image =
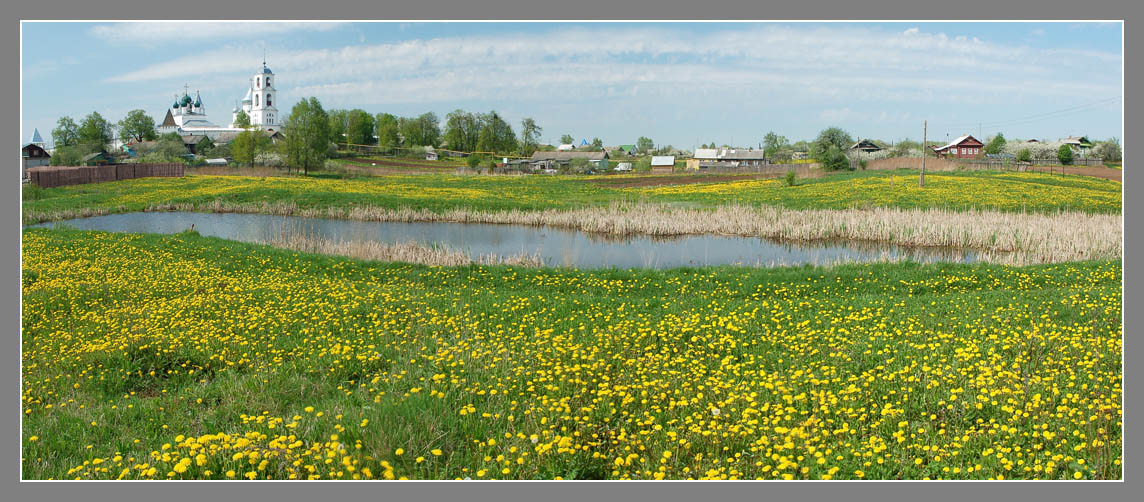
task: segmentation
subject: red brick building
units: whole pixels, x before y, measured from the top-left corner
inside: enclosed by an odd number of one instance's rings
[[[982,149],[983,143],[970,135],[964,135],[950,143],[941,147],[937,147],[933,149],[936,154],[941,157],[952,158],[976,158],[983,154]]]

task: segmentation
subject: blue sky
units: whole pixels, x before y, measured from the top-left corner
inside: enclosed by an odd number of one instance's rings
[[[607,145],[633,143],[640,136],[687,149],[709,142],[756,146],[771,129],[793,140],[813,138],[824,127],[839,126],[856,136],[887,140],[920,139],[922,119],[928,120],[930,139],[1003,132],[1007,137],[1051,139],[1082,134],[1095,138],[1120,137],[1122,117],[1122,25],[1118,23],[235,23],[206,22],[138,23],[27,23],[22,23],[22,139],[26,141],[36,127],[47,140],[58,117],[68,115],[78,121],[93,110],[116,122],[132,109],[143,108],[158,122],[184,84],[201,92],[210,119],[224,125],[266,52],[268,66],[275,72],[283,117],[300,96],[316,96],[326,108],[357,108],[406,116],[432,111],[442,118],[453,109],[499,112],[518,128],[521,118],[532,116],[543,129],[543,138],[555,144],[565,132],[579,139],[600,137]]]

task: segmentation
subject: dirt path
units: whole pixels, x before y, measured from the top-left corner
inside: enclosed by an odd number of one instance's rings
[[[1122,182],[1122,170],[1105,167],[1088,166],[1084,167],[1062,167],[1056,167],[1057,171],[1063,170],[1065,174],[1088,176],[1096,177],[1115,181]]]

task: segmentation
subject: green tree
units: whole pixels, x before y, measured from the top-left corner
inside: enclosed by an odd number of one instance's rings
[[[646,154],[650,152],[654,147],[654,141],[650,138],[641,136],[637,139],[636,146],[636,151],[641,154]]]
[[[836,127],[831,127],[822,131],[811,145],[810,155],[821,162],[832,146],[840,152],[845,152],[854,141],[852,137],[846,132],[840,128]]]
[[[595,136],[592,141],[590,146],[593,151],[602,151],[603,147],[603,143],[601,139]]]
[[[458,109],[447,115],[443,140],[448,143],[450,149],[459,151],[470,152],[475,150],[482,126],[480,117],[473,113]]]
[[[52,166],[79,166],[84,155],[76,145],[66,145],[64,146],[57,146],[53,152],[50,161]]]
[[[375,144],[374,136],[375,128],[374,116],[360,109],[355,109],[348,112],[345,132],[347,140],[350,144],[363,145],[371,145]]]
[[[849,169],[850,165],[849,160],[843,150],[832,144],[830,144],[815,157],[821,164],[825,171],[833,171]]]
[[[521,123],[522,127],[521,136],[521,153],[525,156],[531,156],[537,150],[542,132],[542,128],[530,117],[525,117]]]
[[[347,131],[349,127],[349,116],[350,112],[344,109],[334,109],[327,112],[329,121],[330,137],[331,142],[338,144],[343,144],[347,142]],[[362,144],[373,144],[371,142]]]
[[[1006,141],[1002,133],[998,133],[993,136],[983,148],[983,152],[986,154],[996,155],[1001,153],[1005,147]]]
[[[1069,145],[1061,145],[1058,150],[1057,157],[1060,163],[1064,165],[1068,165],[1073,163],[1074,156],[1072,149]]]
[[[399,132],[399,124],[397,116],[387,113],[381,113],[376,116],[376,127],[378,139],[378,144],[381,150],[388,151],[398,146],[400,141]]]
[[[573,144],[575,140],[574,139],[572,135],[568,134],[563,134],[561,137],[561,144]]]
[[[487,152],[509,152],[517,150],[518,146],[515,134],[510,125],[494,111],[492,111],[482,117],[482,127],[479,133],[476,147],[478,151]]]
[[[1015,157],[1017,161],[1024,162],[1032,162],[1032,153],[1030,149],[1026,148],[1021,148],[1017,153]]]
[[[789,147],[789,139],[772,131],[766,134],[763,142],[765,154],[769,157],[773,157],[781,148]]]
[[[327,115],[316,97],[300,100],[293,108],[284,128],[285,137],[282,148],[288,165],[294,168],[301,168],[307,175],[309,169],[323,165],[328,155],[329,143],[329,120]]]
[[[144,110],[140,109],[131,110],[118,124],[119,128],[120,139],[125,143],[133,140],[137,142],[154,140],[156,136],[154,119],[146,114]]]
[[[249,129],[238,134],[230,144],[230,149],[232,156],[235,160],[248,166],[253,166],[258,156],[263,153],[267,152],[270,148],[272,143],[268,135],[263,131],[259,129]]]
[[[92,112],[83,119],[77,131],[79,144],[84,145],[88,148],[93,150],[101,150],[105,148],[107,144],[111,142],[113,135],[112,125],[97,112]]]
[[[235,120],[235,127],[245,129],[251,127],[250,117],[242,110],[237,113]]]
[[[417,122],[421,129],[421,141],[420,145],[425,146],[437,146],[441,140],[441,133],[438,116],[432,112],[427,112],[417,117]]]
[[[78,145],[79,140],[78,131],[79,127],[71,117],[64,116],[58,119],[57,126],[51,132],[55,148]]]

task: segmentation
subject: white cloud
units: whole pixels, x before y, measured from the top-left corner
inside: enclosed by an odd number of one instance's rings
[[[173,22],[122,22],[96,25],[91,28],[90,34],[112,43],[123,44],[229,39],[255,37],[297,31],[327,31],[338,27],[342,23],[313,22],[215,22],[175,21]]]
[[[1119,73],[1100,78],[1061,76],[1059,68],[1088,67],[1095,62],[1120,62],[1120,54],[1003,45],[960,36],[924,32],[915,27],[899,33],[844,25],[817,27],[755,25],[696,35],[669,26],[616,30],[606,25],[556,29],[540,33],[518,33],[427,39],[326,49],[275,51],[269,63],[278,75],[285,95],[314,95],[350,105],[447,102],[471,99],[516,101],[524,99],[551,100],[555,95],[571,101],[651,95],[676,100],[701,99],[820,100],[840,105],[847,100],[929,101],[959,98],[977,102],[1009,100],[1015,95],[1119,95]],[[183,57],[109,77],[111,83],[234,79],[237,93],[261,57],[261,52],[239,44]]]

